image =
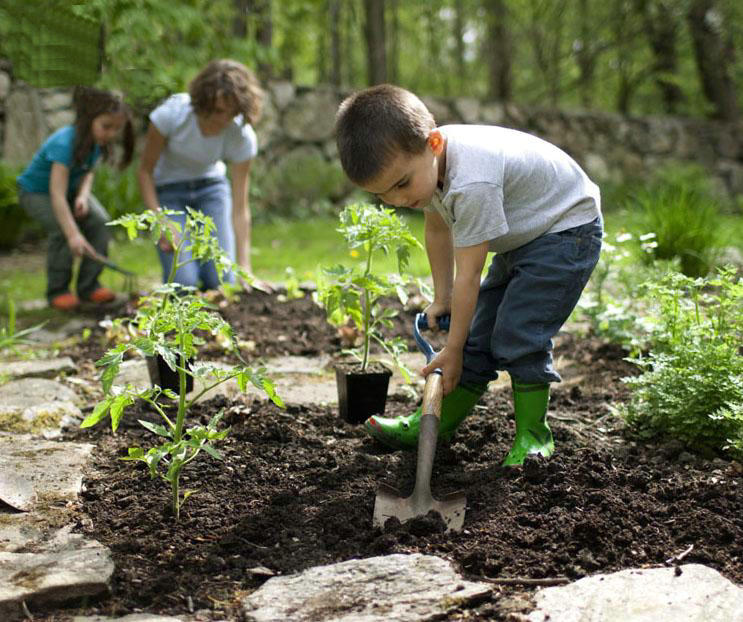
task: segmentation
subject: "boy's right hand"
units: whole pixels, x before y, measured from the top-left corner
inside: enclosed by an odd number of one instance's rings
[[[81,233],[78,231],[70,236],[68,239],[68,245],[72,253],[76,257],[88,256],[96,258],[97,254],[95,250]]]
[[[425,308],[424,312],[428,319],[428,325],[430,330],[434,332],[439,331],[438,318],[443,315],[449,315],[451,311],[450,305],[447,305],[434,301]]]

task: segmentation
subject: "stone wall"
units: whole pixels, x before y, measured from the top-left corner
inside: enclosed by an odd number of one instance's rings
[[[424,98],[439,124],[463,122],[498,124],[530,132],[559,145],[579,161],[597,182],[619,182],[643,177],[668,162],[694,162],[704,166],[719,186],[731,194],[743,194],[743,128],[704,120],[675,117],[630,118],[614,114],[533,109],[467,98]],[[333,136],[334,113],[344,94],[326,87],[300,88],[286,82],[276,82],[268,86],[263,118],[257,127],[262,153],[253,172],[263,205],[279,207],[298,202],[310,204],[320,199],[340,200],[352,190],[340,168]],[[6,72],[0,71],[0,159],[17,164],[26,162],[47,134],[72,120],[71,91],[60,89],[33,89],[21,83],[13,83]]]

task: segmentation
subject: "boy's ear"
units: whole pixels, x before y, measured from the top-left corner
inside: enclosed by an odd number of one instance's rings
[[[439,129],[434,128],[429,134],[427,140],[428,144],[435,156],[440,156],[443,151],[444,145],[444,138]]]

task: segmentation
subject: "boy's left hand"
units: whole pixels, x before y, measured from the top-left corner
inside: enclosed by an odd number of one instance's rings
[[[75,198],[73,208],[73,213],[74,217],[78,220],[85,218],[89,212],[88,197],[80,195]]]
[[[443,391],[445,395],[451,392],[458,384],[462,372],[463,354],[462,350],[452,349],[445,347],[420,371],[424,377],[433,372],[435,369],[440,368],[443,374]]]

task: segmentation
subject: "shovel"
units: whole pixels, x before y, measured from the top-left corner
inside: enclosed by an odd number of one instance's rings
[[[127,277],[133,277],[136,275],[131,271],[127,270],[119,266],[104,256],[97,253],[94,255],[88,255],[89,257],[108,268],[120,273]]]
[[[459,531],[463,528],[466,504],[464,492],[452,492],[439,500],[434,499],[431,493],[430,483],[433,463],[435,455],[443,394],[442,373],[439,368],[427,376],[423,398],[418,443],[418,449],[415,486],[410,497],[402,497],[397,489],[384,484],[379,485],[375,502],[372,525],[382,527],[388,518],[395,517],[403,523],[411,519],[425,515],[432,510],[438,513],[446,523],[446,531]],[[420,334],[420,330],[429,328],[426,314],[418,313],[414,323],[414,337],[420,349],[426,356],[427,362],[431,361],[435,355],[433,348]],[[448,329],[449,317],[439,319],[439,328]]]

